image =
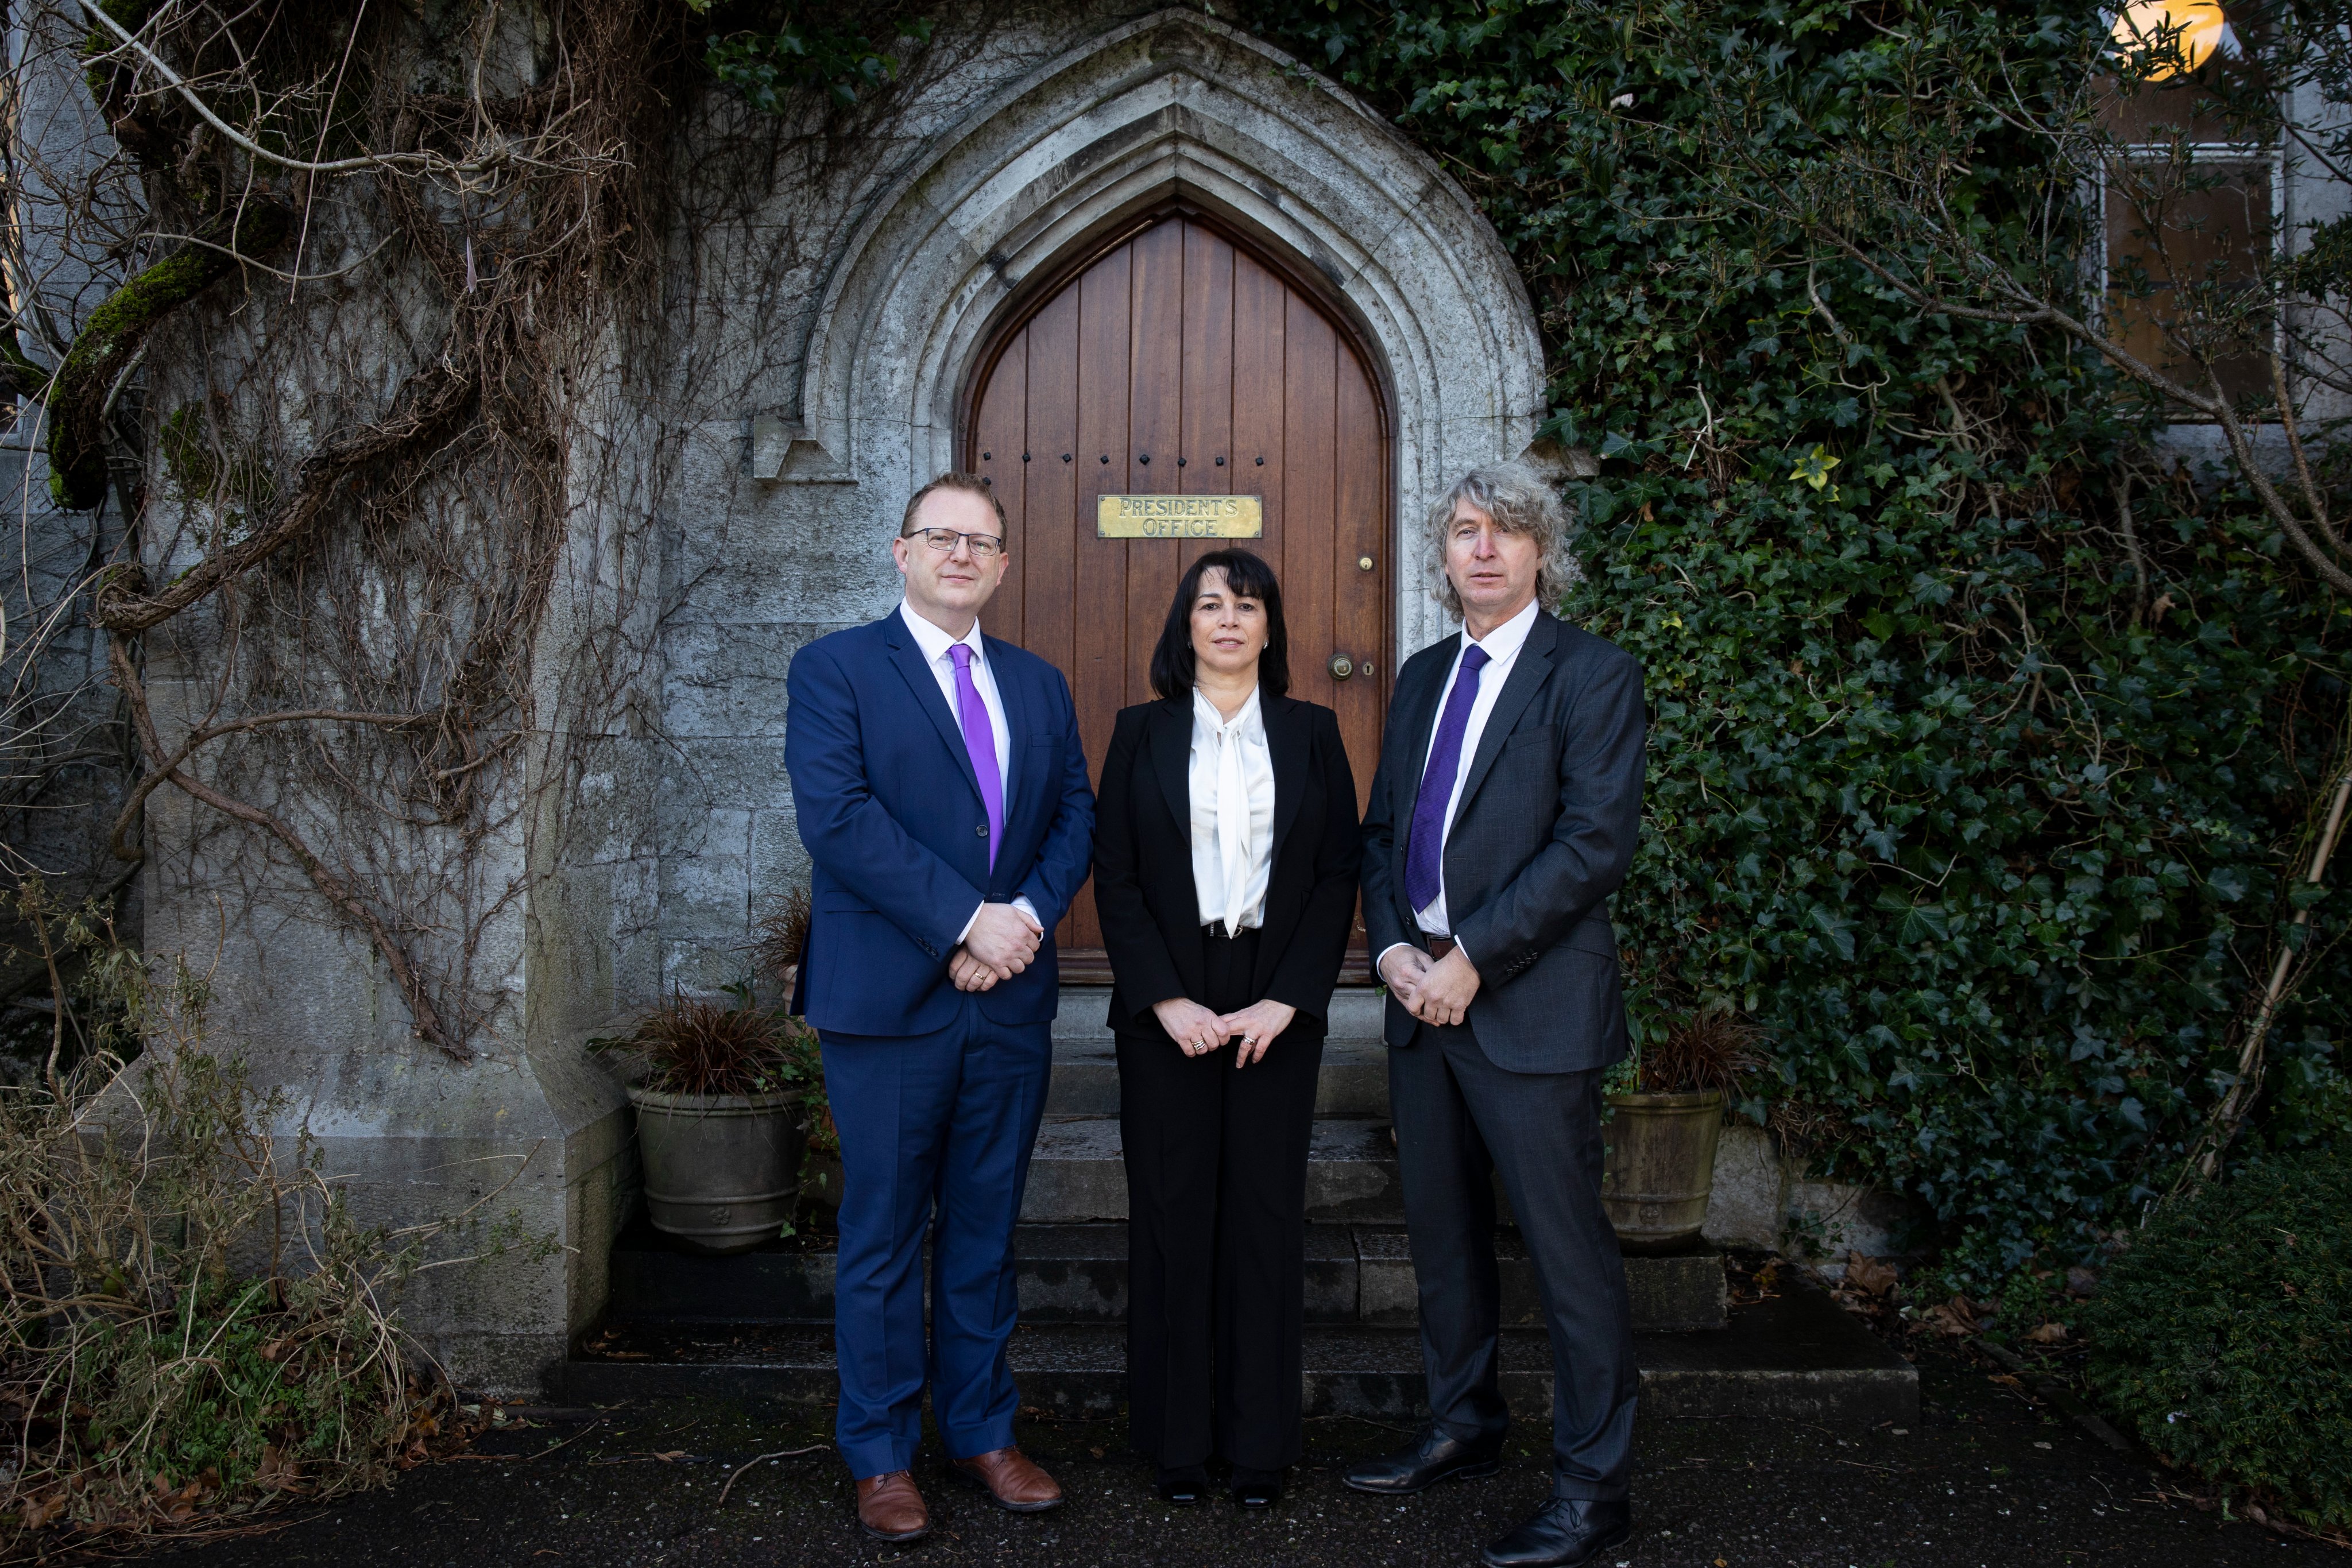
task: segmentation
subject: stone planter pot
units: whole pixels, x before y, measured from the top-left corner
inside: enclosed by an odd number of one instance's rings
[[[1719,1090],[1686,1092],[1610,1094],[1607,1099],[1614,1116],[1604,1124],[1603,1203],[1624,1251],[1648,1253],[1672,1250],[1698,1238],[1707,1213],[1724,1100]]]
[[[627,1092],[635,1110],[647,1204],[653,1226],[693,1250],[719,1255],[746,1251],[777,1236],[793,1215],[803,1143],[797,1090],[745,1096],[698,1096],[664,1093],[633,1087]]]

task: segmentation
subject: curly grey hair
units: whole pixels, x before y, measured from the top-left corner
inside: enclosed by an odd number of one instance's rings
[[[1447,613],[1459,620],[1464,612],[1457,591],[1444,570],[1445,543],[1458,502],[1465,501],[1491,517],[1501,530],[1529,536],[1538,545],[1541,558],[1537,582],[1537,602],[1549,609],[1569,583],[1580,574],[1569,549],[1570,528],[1569,514],[1553,487],[1538,471],[1524,463],[1509,462],[1479,466],[1468,472],[1432,505],[1425,517],[1425,541],[1434,579],[1433,591]]]

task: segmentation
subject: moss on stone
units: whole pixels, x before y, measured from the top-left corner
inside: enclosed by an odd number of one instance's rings
[[[179,407],[159,427],[159,453],[166,473],[184,496],[194,499],[219,498],[241,507],[265,507],[276,495],[276,479],[256,453],[245,448],[224,455],[212,438],[202,406],[192,402]]]
[[[92,312],[59,369],[52,395],[48,448],[51,497],[63,509],[80,510],[95,507],[104,497],[106,480],[103,417],[106,395],[138,344],[159,319],[236,267],[238,259],[226,249],[249,256],[264,256],[284,243],[291,229],[291,213],[274,203],[252,203],[234,221],[224,214],[199,234],[212,245],[191,245],[154,264],[121,286]]]

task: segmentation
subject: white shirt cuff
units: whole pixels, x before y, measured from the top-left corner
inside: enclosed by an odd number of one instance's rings
[[[1389,955],[1402,948],[1412,948],[1412,943],[1393,943],[1379,954],[1374,960],[1373,967],[1375,977],[1386,984],[1386,978],[1382,969],[1385,959]],[[1470,961],[1466,951],[1457,940],[1454,945],[1456,950],[1462,953],[1466,961]],[[1472,961],[1474,969],[1475,961]]]
[[[1023,914],[1042,936],[1045,930],[1036,910],[1029,899],[1024,896],[1018,896],[1012,901],[1012,906]],[[986,905],[985,901],[976,907],[959,933],[955,945],[961,946],[966,939],[981,911]]]

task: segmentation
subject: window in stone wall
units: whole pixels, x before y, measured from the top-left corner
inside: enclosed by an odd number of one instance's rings
[[[2105,240],[2103,274],[2110,332],[2128,352],[2203,392],[2211,387],[2189,350],[2194,345],[2216,355],[2212,374],[2231,398],[2257,395],[2270,385],[2270,368],[2260,331],[2250,337],[2236,312],[2266,267],[2276,227],[2276,172],[2272,162],[2227,147],[2198,148],[2194,162],[2183,166],[2169,156],[2111,166],[2105,197]]]
[[[2108,331],[2127,351],[2200,392],[2211,392],[2211,382],[2188,350],[2193,345],[2215,356],[2213,377],[2231,399],[2262,395],[2269,391],[2273,327],[2248,321],[2252,295],[2271,263],[2281,225],[2282,172],[2277,152],[2232,137],[2239,128],[2222,120],[2199,78],[2226,64],[2217,58],[2187,80],[2116,97],[2101,117],[2112,141],[2096,199],[2103,217],[2097,283]]]

